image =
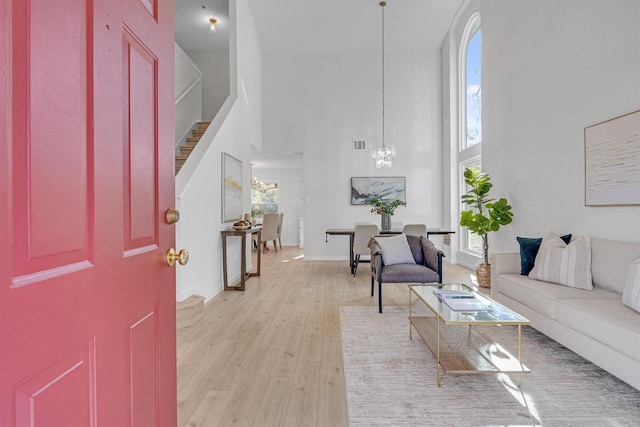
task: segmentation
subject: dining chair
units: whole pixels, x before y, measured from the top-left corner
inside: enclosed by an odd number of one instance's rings
[[[427,236],[427,230],[426,225],[422,224],[406,224],[403,228],[403,233],[408,235],[421,236]]]
[[[277,238],[280,248],[281,249],[282,249],[281,236],[282,227],[283,223],[283,213],[279,211],[278,216],[277,234]]]
[[[268,241],[273,241],[274,246],[276,253],[277,251],[278,225],[279,217],[279,213],[265,213],[263,217],[262,228],[262,233],[263,253],[265,253],[269,250],[268,245]]]
[[[359,224],[355,226],[353,249],[354,259],[353,261],[354,265],[353,274],[355,278],[357,271],[358,263],[359,263],[361,255],[369,256],[371,255],[371,251],[369,247],[369,242],[372,237],[373,236],[379,233],[378,226],[373,224]]]

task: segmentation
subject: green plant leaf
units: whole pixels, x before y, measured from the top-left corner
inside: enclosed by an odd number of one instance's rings
[[[482,236],[484,240],[489,232],[498,231],[501,226],[506,225],[512,222],[513,214],[510,206],[505,198],[501,198],[496,201],[492,198],[488,198],[488,194],[493,186],[488,175],[476,169],[465,168],[464,177],[465,182],[469,188],[466,194],[462,195],[461,199],[468,207],[472,208],[461,212],[460,221],[460,225],[467,228],[472,233]],[[489,245],[483,245],[484,258],[487,259],[486,249]]]

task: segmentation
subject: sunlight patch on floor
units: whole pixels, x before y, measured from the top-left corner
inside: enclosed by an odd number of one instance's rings
[[[498,375],[498,379],[500,383],[502,383],[505,388],[523,407],[527,408],[529,413],[539,421],[542,419],[535,405],[531,396],[523,391],[522,388],[514,383],[509,375],[504,373]]]
[[[299,255],[289,259],[283,260],[280,262],[286,263],[295,260],[299,260],[304,258],[304,255]]]

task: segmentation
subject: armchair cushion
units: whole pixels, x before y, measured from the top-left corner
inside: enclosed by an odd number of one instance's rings
[[[381,281],[385,283],[418,283],[439,282],[439,273],[422,265],[412,264],[397,264],[393,265],[385,265],[381,273]]]
[[[409,245],[406,235],[401,234],[393,236],[377,239],[380,250],[382,254],[382,258],[385,265],[406,264],[416,264],[413,252]]]

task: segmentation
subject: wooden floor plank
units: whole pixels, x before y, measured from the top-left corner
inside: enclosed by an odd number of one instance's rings
[[[377,286],[373,299],[370,294],[369,264],[360,265],[357,276],[350,275],[347,261],[303,261],[301,249],[286,247],[276,253],[272,250],[262,256],[261,276],[248,279],[245,292],[230,291],[219,294],[205,305],[204,318],[195,325],[177,330],[178,398],[178,425],[191,427],[275,425],[290,426],[344,426],[348,425],[341,346],[339,307],[345,305],[378,305]],[[408,305],[408,292],[405,284],[390,284],[383,287],[384,305]],[[461,267],[444,264],[444,282],[470,283],[472,272]]]
[[[187,425],[194,426],[216,426],[221,425],[221,417],[227,407],[233,398],[233,394],[225,391],[208,391],[205,395],[189,420]]]
[[[317,419],[318,397],[321,371],[320,362],[300,362],[297,367],[287,405],[287,409],[284,420],[283,426],[313,426],[317,425]]]

